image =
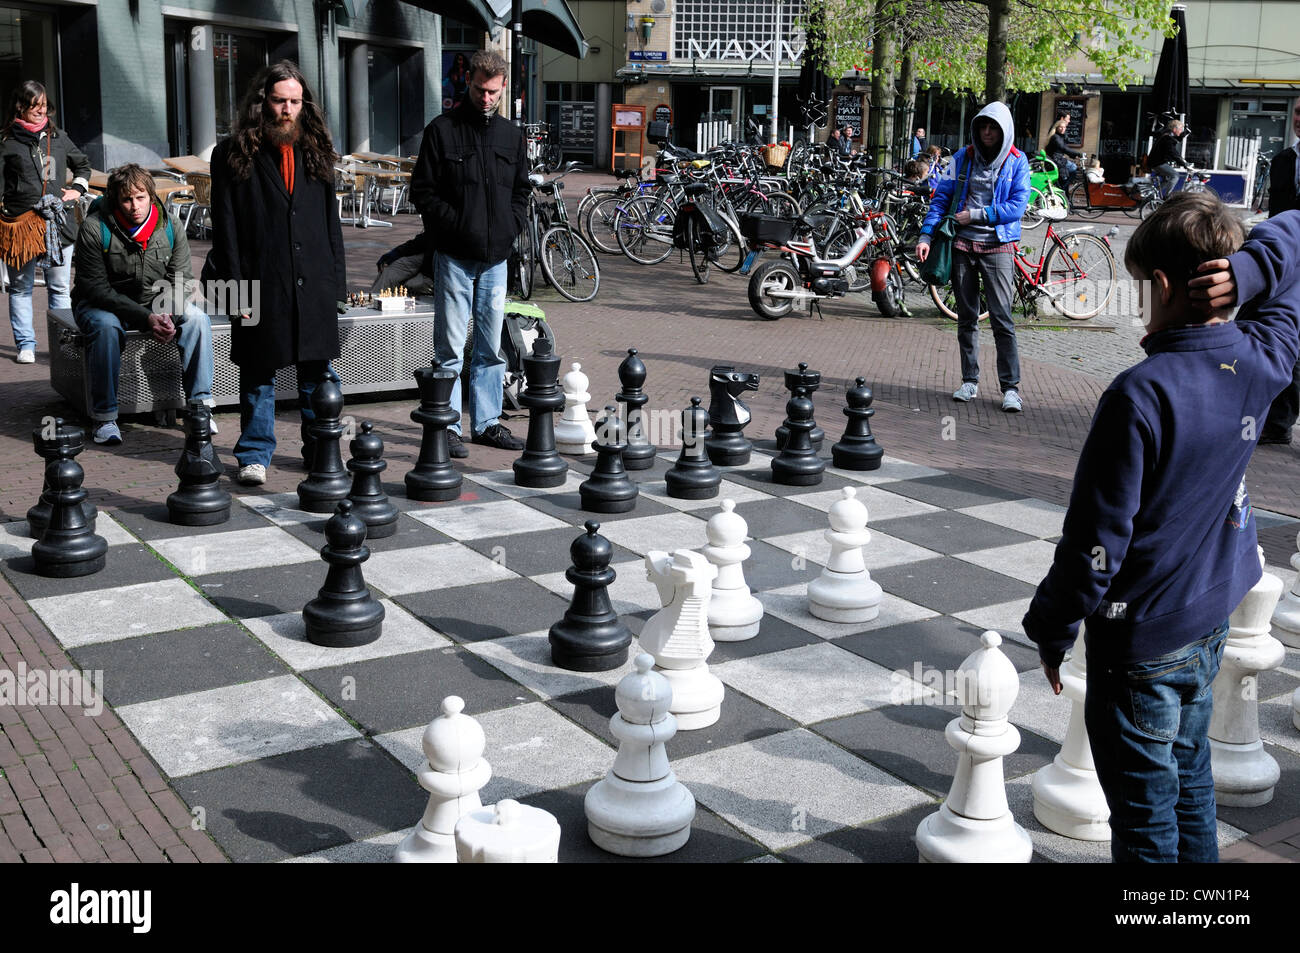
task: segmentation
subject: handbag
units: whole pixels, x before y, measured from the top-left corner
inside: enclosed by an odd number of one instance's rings
[[[0,260],[10,269],[19,270],[32,260],[46,254],[46,220],[34,210],[29,210],[13,217],[0,213]]]
[[[952,246],[957,228],[955,215],[950,211],[943,216],[930,235],[930,250],[924,262],[920,263],[919,270],[921,278],[925,283],[932,285],[947,285],[951,279],[952,257]],[[969,157],[954,189],[954,201],[963,191],[970,164]]]

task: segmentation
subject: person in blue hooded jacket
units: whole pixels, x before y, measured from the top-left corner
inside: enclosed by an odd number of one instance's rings
[[[1015,413],[1022,411],[1018,349],[1011,312],[1014,283],[1014,255],[1030,191],[1030,174],[1027,158],[1014,144],[1012,113],[1003,102],[989,103],[971,122],[972,143],[955,154],[945,177],[938,182],[916,251],[921,262],[928,257],[933,227],[953,208],[957,225],[952,258],[952,281],[956,299],[962,382],[952,399],[965,402],[977,397],[980,372],[978,357],[978,325],[981,278],[996,345],[998,375],[1004,411]]]

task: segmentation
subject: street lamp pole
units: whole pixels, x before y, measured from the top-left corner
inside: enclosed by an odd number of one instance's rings
[[[769,136],[769,144],[776,144],[779,140],[778,124],[779,116],[779,92],[780,74],[781,14],[783,0],[774,0],[774,15],[772,57],[773,61],[771,105],[770,111],[771,125]]]

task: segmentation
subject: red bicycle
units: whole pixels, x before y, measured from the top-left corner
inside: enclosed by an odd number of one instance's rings
[[[1110,245],[1110,238],[1119,230],[1114,227],[1103,237],[1092,235],[1090,225],[1060,235],[1048,221],[1044,242],[1036,260],[1031,258],[1032,248],[1022,245],[1015,252],[1015,289],[1020,312],[1027,321],[1038,314],[1038,300],[1045,298],[1059,312],[1072,319],[1081,320],[1093,317],[1102,311],[1113,298],[1118,281],[1117,266]],[[942,314],[953,320],[957,319],[955,296],[951,286],[930,285],[930,295]],[[979,320],[987,319],[988,311],[983,309]]]

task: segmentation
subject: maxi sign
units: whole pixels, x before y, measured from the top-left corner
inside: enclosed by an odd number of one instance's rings
[[[734,38],[727,41],[725,46],[720,38],[715,37],[704,47],[697,38],[687,38],[687,57],[705,60],[724,60],[733,59],[745,61],[759,60],[770,62],[772,58],[771,48],[772,40],[758,41],[749,39],[742,41]],[[803,45],[796,50],[789,41],[782,39],[782,61],[797,61],[803,53]]]

